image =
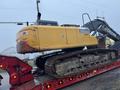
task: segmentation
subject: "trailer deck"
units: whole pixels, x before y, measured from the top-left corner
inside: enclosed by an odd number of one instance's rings
[[[8,83],[9,87],[7,87],[7,89],[4,88],[7,84],[2,83],[3,85],[4,86],[0,86],[0,90],[9,90],[10,87],[10,90],[56,90],[60,89],[65,90],[120,90],[119,83],[120,85],[120,68],[119,70],[120,65],[120,61],[116,61],[118,62],[115,62],[110,65],[105,66],[100,68],[89,71],[76,76],[68,77],[60,79],[55,79],[51,77],[47,76],[47,75],[34,78],[34,80],[32,80],[26,83],[20,85],[10,86]],[[114,69],[116,70],[111,70]],[[92,79],[87,79],[90,78]],[[108,71],[110,72],[107,72]],[[104,73],[105,72],[107,73]],[[104,74],[101,74],[102,73]],[[100,74],[102,75],[99,75]],[[91,78],[92,77],[94,78]],[[68,88],[65,88],[66,87]]]
[[[108,72],[102,74],[86,80],[79,82],[67,87],[60,89],[58,90],[120,90],[120,68],[118,68],[113,70],[112,70]],[[10,87],[9,83],[7,83],[9,78],[8,75],[5,75],[8,73],[4,72],[6,73],[2,73],[2,77],[3,76],[7,79],[3,79],[2,84],[2,86],[0,86],[0,90],[9,90],[10,88]],[[20,88],[23,90],[28,90],[24,88],[27,87],[31,87],[29,86],[33,87],[35,86],[34,83],[34,81],[30,81],[20,86],[16,87],[16,90],[20,90]],[[46,77],[47,76],[43,76],[41,77],[37,77],[35,82],[37,83],[35,84],[38,84],[42,82]]]

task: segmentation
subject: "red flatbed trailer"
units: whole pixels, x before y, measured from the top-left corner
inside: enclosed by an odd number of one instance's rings
[[[31,72],[32,68],[27,64],[25,63],[21,60],[15,57],[4,56],[0,56],[0,68],[8,71],[9,75],[10,75],[10,79],[9,82],[11,85],[11,86],[10,90],[55,90],[63,88],[71,85],[84,80],[95,76],[111,70],[117,68],[119,68],[120,66],[120,60],[118,60],[115,62],[114,62],[111,64],[95,69],[85,72],[79,75],[69,77],[58,79],[53,78],[48,76],[41,76],[40,78],[42,77],[41,81],[39,82],[41,83],[36,84],[35,82],[35,78],[33,78],[33,76]]]

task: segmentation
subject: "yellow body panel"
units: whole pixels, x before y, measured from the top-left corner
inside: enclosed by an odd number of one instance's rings
[[[88,46],[97,45],[98,43],[96,37],[91,36],[88,34],[81,33],[79,28],[77,27],[69,27],[53,26],[29,26],[20,31],[17,35],[17,44],[18,52],[22,53],[31,52],[37,52],[45,50],[59,49],[68,48],[73,48],[77,47]]]

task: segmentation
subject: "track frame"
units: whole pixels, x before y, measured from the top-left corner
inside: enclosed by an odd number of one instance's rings
[[[31,90],[55,90],[67,87],[81,81],[85,80],[89,78],[91,78],[95,76],[106,72],[120,67],[120,60],[117,61],[112,63],[113,64],[106,65],[102,67],[95,69],[82,73],[82,74],[70,77],[68,77],[60,79],[56,79],[47,81],[42,84],[38,85]]]

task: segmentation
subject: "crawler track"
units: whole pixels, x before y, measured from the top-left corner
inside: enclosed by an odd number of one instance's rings
[[[45,73],[46,73],[57,78],[68,77],[66,76],[76,75],[87,71],[90,70],[112,63],[113,61],[117,59],[117,52],[115,50],[105,49],[90,49],[88,50],[81,51],[83,50],[81,50],[69,52],[60,52],[56,53],[43,56],[39,57],[39,61],[37,61],[37,63],[39,62],[39,67],[45,71]],[[43,63],[40,63],[41,62]]]

